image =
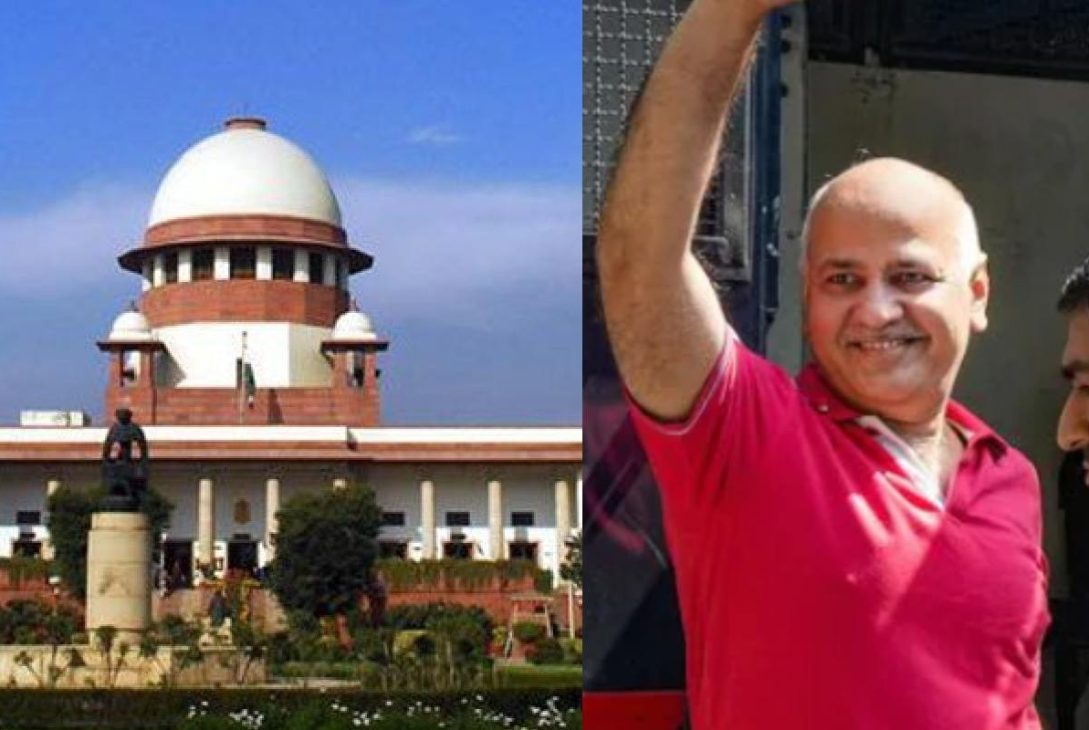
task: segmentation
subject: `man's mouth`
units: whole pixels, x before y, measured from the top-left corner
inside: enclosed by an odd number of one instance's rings
[[[914,336],[906,336],[902,337],[889,337],[873,338],[850,340],[847,343],[849,347],[865,352],[889,352],[899,350],[923,341],[924,337]]]

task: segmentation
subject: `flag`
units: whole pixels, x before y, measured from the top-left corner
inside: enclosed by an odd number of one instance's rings
[[[253,369],[247,358],[246,333],[242,332],[242,340],[241,355],[236,361],[236,389],[239,394],[239,416],[241,421],[243,398],[246,405],[252,409],[254,406],[256,389]]]
[[[253,409],[256,389],[254,375],[252,367],[248,362],[243,363],[243,383],[247,406]]]

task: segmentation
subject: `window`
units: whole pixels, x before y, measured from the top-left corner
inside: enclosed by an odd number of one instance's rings
[[[382,512],[382,526],[405,526],[405,512]]]
[[[275,280],[292,280],[294,276],[294,253],[291,249],[283,248],[274,248],[272,251],[272,278]]]
[[[532,511],[511,512],[511,525],[515,527],[532,527],[534,524],[534,514]]]
[[[343,272],[343,262],[337,257],[334,261],[334,271],[335,275],[334,280],[334,286],[341,287]]]
[[[458,512],[446,512],[445,517],[445,525],[448,527],[466,527],[470,525],[470,513],[466,511],[460,511]]]
[[[230,279],[254,279],[256,274],[256,260],[255,249],[251,247],[230,248]]]
[[[472,543],[461,541],[459,542],[445,542],[443,548],[443,554],[445,558],[452,559],[462,559],[467,560],[472,558]]]
[[[398,559],[407,559],[407,550],[408,546],[406,542],[394,541],[379,541],[379,557],[387,559],[393,558]]]
[[[17,511],[16,516],[16,524],[20,526],[28,525],[32,526],[41,525],[41,515],[40,511]]]
[[[537,558],[537,544],[524,541],[515,541],[508,544],[509,560],[528,560],[536,562]]]
[[[309,281],[313,283],[322,284],[324,281],[324,256],[320,253],[310,253],[308,258],[309,262]]]
[[[13,540],[11,544],[13,556],[17,556],[31,558],[38,558],[41,554],[41,542],[31,539],[21,539]]]
[[[214,278],[214,249],[203,248],[192,251],[192,270],[191,277],[192,281],[210,280]]]
[[[170,252],[163,255],[163,274],[165,283],[176,283],[178,280],[178,252]]]

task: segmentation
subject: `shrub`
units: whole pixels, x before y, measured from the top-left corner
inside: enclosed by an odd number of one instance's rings
[[[528,560],[493,561],[475,560],[470,561],[450,559],[438,560],[408,561],[401,559],[383,559],[375,562],[375,569],[391,589],[409,589],[446,587],[473,590],[497,584],[501,587],[530,577],[538,591],[552,592],[552,575],[550,571],[540,569],[535,562]]]
[[[429,656],[434,654],[435,648],[435,642],[427,630],[412,630],[397,631],[393,644],[393,650],[394,656],[399,656],[407,653],[411,653],[417,656]]]
[[[452,663],[481,659],[486,651],[486,643],[490,634],[490,629],[486,632],[479,623],[466,613],[433,617],[428,621],[427,628],[443,649],[446,660]]]
[[[560,640],[560,644],[563,650],[563,662],[573,664],[581,664],[582,660],[582,640],[578,638],[573,639],[568,638]]]
[[[17,599],[0,608],[0,644],[62,644],[71,642],[71,638],[79,623],[79,618],[70,607],[63,605],[55,608],[37,600]]]
[[[561,664],[564,660],[564,651],[560,644],[556,639],[545,637],[540,639],[527,649],[526,655],[528,660],[534,664]]]
[[[477,606],[465,606],[435,602],[435,603],[406,605],[393,607],[386,612],[385,622],[389,627],[399,630],[427,629],[432,622],[443,618],[464,617],[478,625],[484,634],[490,636],[493,630],[493,621],[485,610]]]
[[[526,644],[533,644],[545,637],[546,633],[545,627],[539,623],[529,622],[519,622],[514,625],[513,630],[514,637],[521,643]]]
[[[39,580],[47,580],[50,574],[52,563],[36,557],[15,556],[8,558],[0,558],[0,572],[6,572],[12,584],[17,587],[26,581]]]
[[[384,727],[408,730],[418,727],[405,718],[407,708],[417,702],[437,709],[442,720],[458,717],[470,706],[510,716],[516,724],[540,728],[530,707],[543,708],[551,704],[563,710],[580,707],[581,687],[563,689],[532,688],[437,692],[370,692],[355,690],[317,692],[300,690],[273,692],[267,689],[233,688],[229,690],[174,688],[147,690],[0,690],[0,713],[5,729],[28,728],[43,730],[66,727],[127,728],[177,728],[192,709],[207,709],[207,719],[245,710],[263,713],[270,719],[262,726],[269,730],[286,726],[271,721],[275,711],[291,712],[318,701],[329,707],[335,702],[354,711],[379,710],[402,723]],[[447,721],[447,726],[470,730],[480,727],[467,721],[462,725]],[[238,730],[246,726],[233,721],[227,727]],[[313,730],[324,726],[312,725]]]

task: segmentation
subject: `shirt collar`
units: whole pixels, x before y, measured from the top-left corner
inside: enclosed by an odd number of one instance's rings
[[[815,363],[808,363],[797,376],[796,381],[800,391],[810,404],[817,412],[830,418],[838,423],[853,422],[865,414],[848,405],[839,397],[828,383],[823,374]],[[966,448],[970,448],[979,443],[988,445],[997,457],[1006,451],[1009,445],[995,433],[987,424],[958,402],[950,399],[946,411],[946,417],[972,434]]]

